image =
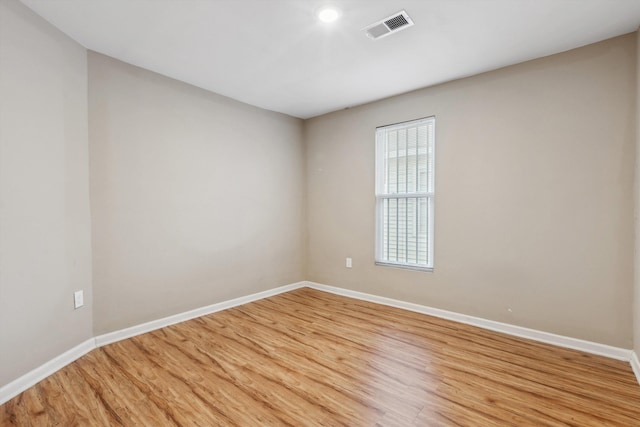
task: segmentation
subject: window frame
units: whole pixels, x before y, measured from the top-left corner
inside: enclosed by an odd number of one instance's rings
[[[431,116],[413,120],[376,127],[375,150],[375,194],[376,202],[375,259],[375,265],[432,272],[434,268],[434,245],[435,165],[435,147],[436,135],[435,116]],[[384,140],[387,132],[404,128],[417,127],[424,124],[432,124],[432,139],[427,141],[427,164],[431,166],[431,171],[427,170],[425,177],[427,181],[426,191],[418,191],[402,193],[385,193],[384,188],[387,162],[385,157],[386,149]],[[427,200],[427,261],[426,265],[408,263],[388,260],[384,260],[384,211],[384,201],[394,199],[416,199],[416,203],[423,198]],[[432,185],[431,192],[428,187],[429,179],[429,172],[431,173]],[[431,160],[429,156],[429,148],[431,148]]]

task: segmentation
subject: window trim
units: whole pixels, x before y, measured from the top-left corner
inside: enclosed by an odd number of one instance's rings
[[[376,127],[375,150],[375,222],[375,265],[430,272],[434,271],[434,255],[435,237],[434,233],[435,177],[435,145],[436,135],[435,116],[430,116],[413,120]],[[432,180],[433,186],[432,191],[407,193],[386,193],[382,192],[384,185],[384,145],[380,140],[382,130],[388,131],[407,127],[408,124],[418,126],[425,123],[431,123],[433,127],[433,145],[431,166]],[[383,245],[384,215],[382,211],[385,199],[415,199],[426,198],[428,208],[427,221],[428,233],[427,250],[428,257],[426,266],[399,262],[391,262],[383,260],[384,249]]]

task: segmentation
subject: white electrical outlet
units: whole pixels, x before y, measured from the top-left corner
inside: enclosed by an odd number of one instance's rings
[[[79,290],[79,291],[74,292],[74,308],[77,309],[83,306],[84,305],[83,294],[83,290]]]
[[[346,258],[346,267],[348,268],[352,268],[352,258]]]

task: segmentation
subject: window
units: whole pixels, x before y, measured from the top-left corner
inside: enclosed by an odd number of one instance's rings
[[[376,242],[375,255],[377,264],[428,270],[433,269],[434,189],[434,164],[435,118],[431,117],[382,127],[376,129]]]

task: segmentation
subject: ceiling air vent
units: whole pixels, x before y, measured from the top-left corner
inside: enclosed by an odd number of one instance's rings
[[[368,37],[375,40],[392,34],[407,28],[415,24],[404,10],[363,28],[363,30]]]

